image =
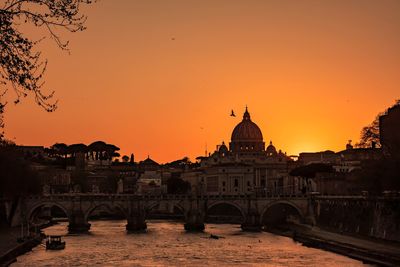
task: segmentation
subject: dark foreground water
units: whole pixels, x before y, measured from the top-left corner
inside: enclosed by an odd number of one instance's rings
[[[183,224],[178,222],[162,221],[149,221],[148,226],[148,232],[140,234],[126,234],[125,229],[126,221],[93,221],[90,234],[84,235],[67,235],[66,222],[45,229],[45,234],[58,234],[65,235],[66,246],[65,250],[57,251],[48,251],[42,246],[38,246],[31,252],[19,257],[12,266],[90,266],[98,265],[105,266],[233,266],[344,266],[364,266],[361,262],[332,253],[316,249],[304,247],[288,238],[268,233],[245,233],[241,231],[238,225],[224,224],[207,224],[206,233],[184,233]],[[217,240],[208,238],[210,233],[225,237]]]

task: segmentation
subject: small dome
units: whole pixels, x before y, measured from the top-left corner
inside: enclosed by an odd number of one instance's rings
[[[276,155],[277,153],[276,149],[273,145],[271,140],[270,143],[267,148],[266,151],[268,156],[269,155]]]
[[[154,165],[156,166],[160,165],[148,156],[148,158],[142,161],[141,164],[148,165]]]
[[[228,148],[227,147],[223,141],[221,146],[220,144],[220,146],[218,152],[222,154],[222,153],[225,154],[229,152]]]
[[[243,120],[235,127],[232,133],[231,138],[232,142],[253,141],[258,142],[262,142],[263,138],[262,133],[259,127],[255,123],[251,121],[250,114],[247,109],[247,106],[245,112],[243,116]]]

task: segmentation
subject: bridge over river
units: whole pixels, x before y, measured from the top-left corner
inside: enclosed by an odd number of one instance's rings
[[[215,210],[233,210],[242,217],[241,226],[243,230],[249,230],[258,231],[272,217],[276,219],[292,216],[300,220],[312,223],[314,198],[305,196],[283,197],[259,197],[244,195],[193,196],[189,195],[157,195],[105,194],[77,194],[54,194],[27,198],[24,204],[24,219],[30,223],[43,209],[56,206],[64,212],[68,219],[70,232],[85,232],[90,229],[89,218],[92,213],[99,208],[123,214],[127,221],[126,229],[130,231],[137,231],[146,229],[146,219],[152,210],[156,209],[160,211],[171,212],[175,210],[182,214],[185,222],[184,226],[186,230],[203,230],[205,221],[209,214],[215,214]]]
[[[209,195],[205,196],[185,195],[145,195],[123,194],[94,194],[75,193],[71,194],[55,194],[30,197],[25,199],[22,209],[23,213],[23,220],[27,223],[32,223],[37,216],[44,210],[56,206],[65,213],[69,223],[68,229],[72,233],[86,232],[90,230],[89,218],[95,210],[102,209],[121,214],[127,219],[126,230],[131,231],[139,231],[147,228],[146,221],[152,210],[164,211],[171,213],[175,211],[183,215],[184,221],[184,228],[189,231],[204,230],[206,222],[210,215],[223,216],[226,210],[232,211],[241,217],[241,228],[246,231],[258,231],[265,225],[284,222],[288,219],[309,224],[315,224],[317,218],[328,217],[333,208],[340,207],[346,209],[350,208],[355,210],[372,205],[374,206],[385,201],[385,199],[373,199],[362,196],[325,196],[313,195],[291,196],[271,196],[237,195]]]

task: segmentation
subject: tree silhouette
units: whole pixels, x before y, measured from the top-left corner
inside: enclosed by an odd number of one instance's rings
[[[102,159],[103,155],[103,154],[106,149],[107,144],[105,142],[101,141],[96,141],[92,143],[88,146],[88,149],[91,155],[92,159],[97,160]]]
[[[121,155],[115,151],[117,151],[121,150],[120,149],[120,148],[112,144],[106,144],[105,153],[106,153],[105,158],[111,160],[112,160],[113,157],[118,157]]]
[[[192,163],[188,157],[184,157],[184,158],[167,163],[165,165],[172,168],[179,168],[183,169],[187,166],[190,166]]]
[[[77,144],[72,144],[67,147],[67,154],[71,155],[71,157],[75,157],[77,153],[82,153],[86,154],[88,149],[86,145],[81,143]]]
[[[129,157],[126,155],[125,154],[122,158],[123,162],[127,163],[129,161]]]
[[[66,158],[67,154],[68,145],[67,145],[64,143],[56,143],[50,147],[51,153],[54,155],[58,157],[62,157]]]
[[[374,145],[378,147],[380,147],[380,138],[379,121],[379,117],[384,113],[379,113],[376,117],[373,122],[369,125],[362,128],[360,136],[360,141],[356,145],[356,147],[362,148],[366,148],[371,147]]]
[[[387,114],[388,110],[397,106],[400,105],[400,100],[396,100],[394,105],[390,106],[389,108],[385,109],[385,111],[378,114],[375,118],[373,122],[367,126],[363,127],[361,131],[360,138],[360,142],[355,145],[356,147],[365,148],[371,147],[374,145],[378,147],[381,147],[380,138],[380,131],[379,118],[383,115]]]
[[[189,192],[191,188],[191,184],[187,181],[185,181],[182,179],[178,177],[171,177],[167,182],[167,192],[170,194],[184,194]]]
[[[291,170],[289,174],[292,176],[300,176],[304,178],[315,178],[316,174],[321,172],[325,173],[329,173],[333,172],[333,169],[331,165],[329,165],[321,163],[311,163],[311,164],[300,166]]]
[[[54,92],[47,94],[42,91],[44,85],[43,78],[47,65],[47,60],[42,60],[41,53],[35,50],[37,44],[44,38],[37,40],[33,40],[20,31],[20,24],[30,25],[45,29],[61,50],[68,50],[68,41],[63,41],[57,33],[58,28],[72,32],[84,31],[87,17],[81,14],[81,8],[82,4],[89,4],[97,0],[6,0],[0,9],[0,118],[0,127],[4,127],[2,115],[3,115],[5,103],[2,103],[1,99],[10,87],[17,94],[14,103],[19,103],[21,99],[29,94],[33,94],[37,104],[49,112],[55,111],[58,102],[53,100]]]
[[[292,176],[298,176],[303,177],[306,181],[307,186],[309,184],[311,179],[315,178],[317,173],[330,173],[334,172],[334,170],[331,165],[326,164],[322,163],[311,163],[311,164],[300,166],[293,169],[288,173]],[[307,189],[308,188],[304,185],[302,189],[303,193],[306,193]]]
[[[88,146],[88,150],[90,157],[94,160],[112,160],[113,157],[118,157],[121,155],[115,151],[120,151],[120,148],[112,144],[108,144],[102,141],[95,141]]]

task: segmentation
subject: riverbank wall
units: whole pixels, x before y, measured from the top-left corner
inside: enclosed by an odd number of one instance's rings
[[[325,199],[319,198],[316,204],[315,217],[317,226],[342,233],[347,233],[386,240],[400,242],[400,198],[371,197],[359,199],[354,198],[332,199],[327,198]]]
[[[349,257],[370,264],[374,264],[380,266],[400,266],[400,257],[392,254],[379,252],[372,249],[368,249],[357,247],[352,244],[348,244],[340,242],[318,238],[314,236],[300,233],[296,233],[293,237],[293,240],[300,243],[305,246],[324,250],[329,251]]]
[[[3,243],[0,247],[0,266],[7,266],[16,261],[17,257],[26,253],[32,250],[36,246],[40,244],[45,237],[43,233],[39,231],[35,233],[33,232],[29,233],[28,236],[24,237],[23,239],[17,238],[21,230],[16,227],[7,227],[1,229],[0,234],[0,238]],[[42,223],[36,228],[40,230],[48,227],[53,225],[58,222],[52,220]]]
[[[17,257],[27,252],[32,250],[37,245],[41,244],[43,237],[40,235],[37,236],[24,241],[8,251],[4,254],[0,256],[0,266],[9,266],[11,263],[15,262]]]
[[[334,232],[309,225],[293,224],[288,224],[278,228],[267,228],[266,231],[279,235],[289,237],[305,246],[324,250],[339,254],[374,265],[381,266],[400,266],[400,244],[396,242],[386,241],[381,239],[367,238],[360,236],[353,236]]]

